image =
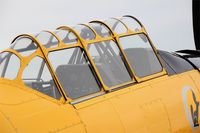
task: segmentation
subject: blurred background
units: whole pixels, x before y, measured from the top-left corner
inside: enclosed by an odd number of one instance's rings
[[[35,33],[45,29],[52,30],[56,29],[58,26],[65,25],[73,26],[79,23],[85,23],[97,19],[105,19],[111,17],[119,17],[123,15],[132,15],[138,18],[145,26],[147,31],[155,46],[159,49],[170,51],[173,51],[183,49],[194,49],[195,47],[194,42],[192,20],[192,0],[116,0],[50,0],[0,0],[0,51],[10,46],[11,41],[15,37],[20,34],[27,33]]]

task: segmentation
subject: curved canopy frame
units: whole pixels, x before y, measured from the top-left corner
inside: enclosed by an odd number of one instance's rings
[[[54,34],[53,32],[46,30],[44,30],[35,35],[35,37],[39,43],[43,46],[47,48],[56,47],[61,43],[61,41],[59,37]],[[37,37],[43,34],[44,35],[46,33],[47,36],[41,36],[43,37],[41,38]],[[48,41],[43,43],[42,41],[44,41],[41,39],[49,39],[45,41]],[[48,46],[48,44],[51,44],[53,46]],[[48,35],[49,33],[49,37]]]
[[[108,29],[113,37],[115,35],[113,31],[107,24],[102,21],[98,20],[93,20],[95,21],[91,21],[88,23],[96,23],[104,25],[107,29],[108,27]]]
[[[36,39],[38,38],[28,34],[22,34],[20,35],[19,35],[12,40],[12,43],[16,41],[19,38],[28,38],[32,40],[42,52],[43,50],[43,45]],[[68,26],[61,26],[56,29],[58,30],[67,30],[71,32],[77,37],[78,41],[80,41],[82,43],[85,41],[78,32],[77,30]],[[112,36],[113,38],[116,34],[109,25],[102,21],[96,20],[92,21],[90,21],[89,24],[95,23],[100,24],[104,26],[108,29]],[[85,24],[80,24],[78,25],[83,26],[89,28],[95,36],[93,40],[94,40],[102,38],[104,38],[99,35],[98,34],[92,26]],[[53,32],[46,30],[45,30],[41,32],[46,32],[52,35],[52,37],[56,37],[54,38],[58,41],[58,45],[61,45],[59,44],[63,43],[61,39]],[[143,24],[136,18],[132,16],[128,15],[126,15],[121,18],[130,18],[137,22],[142,28],[144,28]],[[114,19],[120,22],[121,23],[128,29],[128,26],[121,20],[116,18],[112,18],[110,19]]]
[[[21,38],[27,38],[33,41],[35,43],[33,44],[37,44],[35,45],[41,50],[39,51],[43,52],[43,48],[41,47],[43,47],[39,42],[33,35],[26,34],[23,34],[19,35],[12,40],[11,44],[12,44],[16,41]]]
[[[96,74],[97,78],[101,85],[103,90],[101,91],[110,91],[108,87],[105,85],[103,81],[87,48],[87,46],[95,42],[97,42],[109,40],[114,40],[119,48],[119,49],[122,54],[124,61],[128,68],[130,73],[129,74],[133,77],[132,82],[136,81],[138,82],[142,81],[147,80],[147,78],[143,79],[139,79],[134,72],[130,66],[129,62],[119,42],[119,37],[126,36],[143,33],[146,35],[150,42],[154,50],[155,53],[157,51],[156,50],[147,34],[147,33],[144,26],[143,25],[138,19],[134,17],[129,15],[126,15],[121,18],[109,18],[115,20],[121,24],[122,28],[127,29],[122,33],[118,33],[114,30],[112,28],[108,23],[98,20],[91,21],[87,24],[78,24],[77,26],[80,26],[80,31],[78,30],[77,30],[75,25],[75,27],[63,26],[58,27],[56,30],[62,30],[67,31],[75,36],[77,40],[77,42],[69,43],[70,44],[65,43],[61,37],[56,32],[56,31],[51,31],[45,30],[40,32],[42,32],[50,34],[51,36],[50,40],[56,39],[58,44],[53,47],[49,47],[45,46],[42,42],[37,39],[37,34],[36,36],[27,34],[23,34],[19,35],[12,40],[12,44],[17,40],[21,38],[27,38],[33,41],[34,43],[37,47],[35,54],[32,54],[26,57],[21,56],[18,52],[12,49],[5,50],[5,52],[10,52],[16,55],[21,61],[21,62],[25,61],[24,62],[20,71],[20,73],[22,73],[24,68],[25,68],[27,63],[35,56],[38,55],[45,59],[51,73],[61,94],[63,95],[64,99],[70,101],[71,99],[67,97],[55,73],[52,68],[47,56],[49,52],[65,48],[75,47],[79,47],[83,48],[88,57],[93,69]],[[123,20],[123,18],[126,18],[131,19],[137,23],[141,28],[138,30],[132,30]],[[108,31],[108,35],[103,36],[98,30],[99,29],[95,29],[96,27],[91,24],[96,24],[101,26],[100,29],[103,28]],[[81,30],[85,30],[85,32],[82,32]],[[87,37],[91,37],[92,38],[87,39]],[[117,87],[121,87],[119,86],[114,86]],[[160,73],[160,75],[162,74],[164,73]],[[148,77],[151,78],[153,77]]]
[[[17,37],[13,39],[12,43],[14,43],[17,39],[22,38],[27,38],[31,40],[37,45],[37,49],[35,53],[30,55],[26,57],[19,56],[21,57],[21,62],[23,62],[19,71],[19,72],[18,76],[16,80],[23,83],[22,79],[21,79],[23,71],[24,71],[27,65],[34,57],[38,56],[44,59],[48,67],[53,79],[54,79],[55,83],[58,87],[58,92],[59,90],[60,94],[63,94],[60,100],[58,101],[62,102],[64,98],[66,101],[66,96],[63,92],[62,88],[58,80],[58,79],[55,74],[47,57],[48,52],[44,46],[37,40],[37,38],[32,35],[26,34],[20,34],[22,35],[18,35]],[[44,97],[47,98],[57,102],[57,100],[49,97],[48,96]],[[15,50],[9,49],[5,51],[14,51],[13,54],[14,52],[15,54]],[[50,34],[55,36],[55,37],[59,39],[58,37],[57,37],[53,34]],[[46,31],[44,31],[50,33],[52,32]]]
[[[73,28],[84,41],[86,41],[95,40],[97,37],[97,35],[94,29],[92,29],[89,25],[83,24],[79,24],[73,27]]]
[[[135,17],[130,15],[124,15],[123,17],[131,18],[138,22],[140,25],[140,26],[144,28],[143,24]]]
[[[114,18],[110,18],[104,21],[104,23],[108,25],[114,33],[119,34],[127,33],[128,32],[128,28],[120,19]],[[121,31],[126,30],[123,32],[119,31],[121,32],[117,31],[116,30],[117,26],[121,24],[122,28],[121,26],[119,30],[123,30]]]
[[[77,37],[78,41],[83,42],[83,40],[76,30],[75,30],[72,28],[68,26],[61,26],[56,29],[57,30],[66,30],[71,32]]]

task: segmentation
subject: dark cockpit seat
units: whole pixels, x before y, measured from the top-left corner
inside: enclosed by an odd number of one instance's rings
[[[62,86],[65,90],[65,91],[70,98],[76,98],[93,93],[99,91],[99,88],[97,83],[93,77],[93,76],[90,69],[89,70],[88,64],[72,64],[70,65],[62,65],[58,67],[57,66],[56,72],[57,76],[58,76]]]
[[[152,63],[151,62],[155,60],[153,55],[154,54],[152,50],[151,49],[143,48],[128,48],[130,49],[125,49],[124,51],[126,55],[128,58],[130,65],[134,68],[134,72],[138,75],[136,76],[142,77],[146,76],[150,73],[156,73],[153,71],[159,70],[153,66],[151,66]]]

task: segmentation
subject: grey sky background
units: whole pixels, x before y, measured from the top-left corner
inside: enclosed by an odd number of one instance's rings
[[[33,33],[38,32],[45,29],[52,30],[56,29],[59,25],[67,25],[71,26],[75,25],[79,23],[85,23],[92,20],[99,19],[105,19],[111,17],[117,17],[128,14],[135,16],[143,23],[147,30],[154,44],[157,48],[165,50],[172,51],[183,49],[194,49],[194,44],[192,24],[192,0],[0,0],[0,50],[7,48],[14,37],[20,34],[27,33]]]

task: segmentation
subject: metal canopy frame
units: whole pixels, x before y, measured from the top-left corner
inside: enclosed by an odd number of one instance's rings
[[[134,31],[129,28],[120,18],[110,18],[120,22],[127,30],[127,32],[120,34],[115,33],[109,25],[102,21],[96,20],[89,22],[89,24],[79,24],[80,25],[88,28],[92,31],[95,36],[95,38],[91,40],[86,40],[83,38],[81,36],[75,29],[68,26],[61,26],[56,29],[57,30],[65,30],[74,34],[77,39],[77,43],[71,44],[65,44],[59,36],[53,31],[51,31],[45,30],[41,32],[47,32],[49,33],[58,40],[58,46],[56,47],[51,48],[47,48],[41,44],[38,40],[36,36],[27,34],[22,34],[13,39],[12,43],[14,43],[17,39],[22,38],[26,38],[31,39],[38,47],[35,53],[27,57],[25,57],[21,56],[18,52],[12,49],[8,49],[2,52],[9,52],[15,54],[21,61],[21,67],[19,71],[19,73],[16,79],[14,80],[21,82],[23,85],[23,82],[21,78],[24,70],[26,66],[34,57],[38,56],[44,59],[50,71],[59,91],[62,95],[60,102],[69,102],[74,101],[68,97],[67,96],[58,79],[58,78],[53,70],[50,62],[48,59],[48,54],[49,52],[63,49],[75,47],[79,47],[82,48],[88,57],[89,62],[90,62],[95,73],[101,85],[101,93],[104,92],[109,92],[119,87],[123,87],[124,85],[133,84],[137,82],[140,82],[166,74],[166,72],[163,66],[161,67],[163,68],[161,72],[142,78],[137,77],[137,76],[131,66],[125,54],[119,41],[119,38],[124,36],[128,36],[138,34],[144,34],[146,35],[161,65],[163,65],[162,64],[159,58],[158,58],[157,51],[149,37],[143,25],[138,19],[134,17],[129,15],[126,15],[121,18],[130,18],[137,22],[141,27],[138,31]],[[115,41],[122,55],[123,60],[129,73],[132,78],[132,81],[127,83],[118,85],[110,88],[105,85],[102,79],[88,50],[88,45],[98,42],[104,41],[108,41],[106,40],[111,40]],[[100,36],[90,25],[90,24],[95,23],[105,26],[108,29],[111,34],[111,36],[105,37]]]

